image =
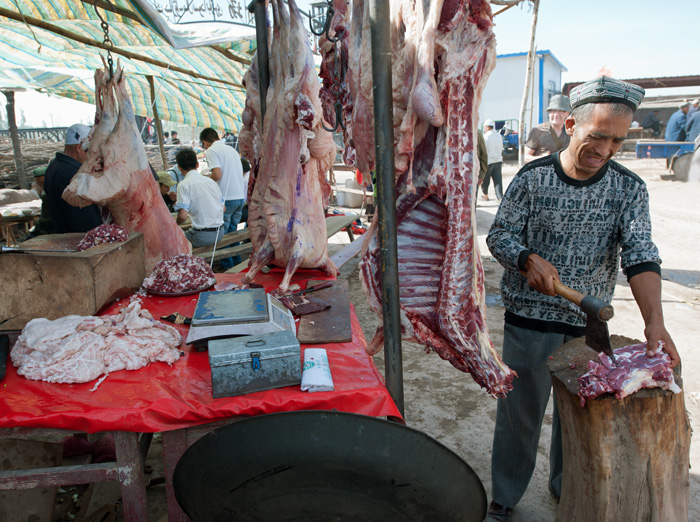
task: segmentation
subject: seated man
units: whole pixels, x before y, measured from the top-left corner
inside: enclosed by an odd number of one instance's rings
[[[45,173],[45,190],[47,197],[48,206],[53,224],[53,233],[65,233],[86,232],[102,224],[101,211],[98,205],[94,204],[82,208],[74,207],[62,199],[62,194],[82,164],[87,158],[87,151],[82,144],[91,129],[87,125],[75,124],[66,130],[64,151],[56,153],[55,157],[49,164]]]
[[[160,191],[164,201],[170,212],[174,211],[173,207],[176,201],[177,197],[175,188],[177,184],[168,172],[164,171],[159,171],[157,174]]]
[[[180,171],[186,177],[177,186],[177,202],[178,212],[176,220],[178,224],[183,224],[190,216],[192,227],[184,234],[191,243],[194,248],[211,245],[218,241],[224,233],[222,227],[224,202],[218,183],[198,173],[198,163],[196,153],[191,148],[184,148],[176,154],[176,163]]]

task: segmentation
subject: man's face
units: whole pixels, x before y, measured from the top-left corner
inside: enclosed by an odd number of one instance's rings
[[[687,114],[689,110],[689,106],[684,106],[686,107],[681,108],[681,111],[685,114]]]
[[[209,147],[211,147],[212,143],[208,141],[203,140],[201,141],[202,147],[206,150],[208,150]]]
[[[168,194],[169,190],[169,187],[164,184],[160,183],[159,185],[161,194],[164,195]]]
[[[619,150],[628,132],[632,119],[632,112],[621,115],[613,115],[607,105],[603,103],[595,104],[594,110],[589,120],[579,124],[571,117],[567,118],[565,123],[566,131],[571,137],[568,149],[576,169],[580,173],[591,176],[598,172],[603,165]]]
[[[548,115],[549,121],[552,126],[559,128],[563,125],[570,113],[566,111],[554,110],[549,110]]]

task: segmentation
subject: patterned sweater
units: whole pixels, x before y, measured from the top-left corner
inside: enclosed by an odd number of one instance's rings
[[[530,329],[580,335],[585,324],[585,315],[577,306],[558,296],[547,296],[529,287],[526,278],[519,273],[529,254],[535,253],[551,263],[558,271],[562,283],[586,295],[593,295],[608,303],[612,300],[619,264],[628,278],[645,271],[661,272],[658,249],[652,241],[648,194],[645,184],[639,177],[616,162],[610,161],[594,176],[587,180],[575,180],[564,173],[557,153],[534,161],[522,168],[510,184],[487,237],[487,244],[493,256],[506,268],[500,285],[506,310],[506,322]]]

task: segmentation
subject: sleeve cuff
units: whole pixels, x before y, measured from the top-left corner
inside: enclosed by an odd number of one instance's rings
[[[660,277],[661,273],[659,264],[655,262],[647,262],[634,265],[629,267],[623,270],[627,278],[628,283],[632,277],[641,273],[650,271],[657,273]]]
[[[534,253],[533,251],[528,249],[523,249],[520,253],[518,257],[517,265],[520,270],[525,270],[525,264],[527,259],[529,255]]]

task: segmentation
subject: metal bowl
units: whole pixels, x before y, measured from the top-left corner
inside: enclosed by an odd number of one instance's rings
[[[238,521],[249,522],[332,522],[482,521],[486,512],[486,495],[478,476],[459,456],[422,432],[391,422],[371,417],[340,412],[304,411],[264,415],[250,418],[216,429],[196,442],[186,451],[176,467],[173,480],[176,497],[183,510],[196,522]]]

